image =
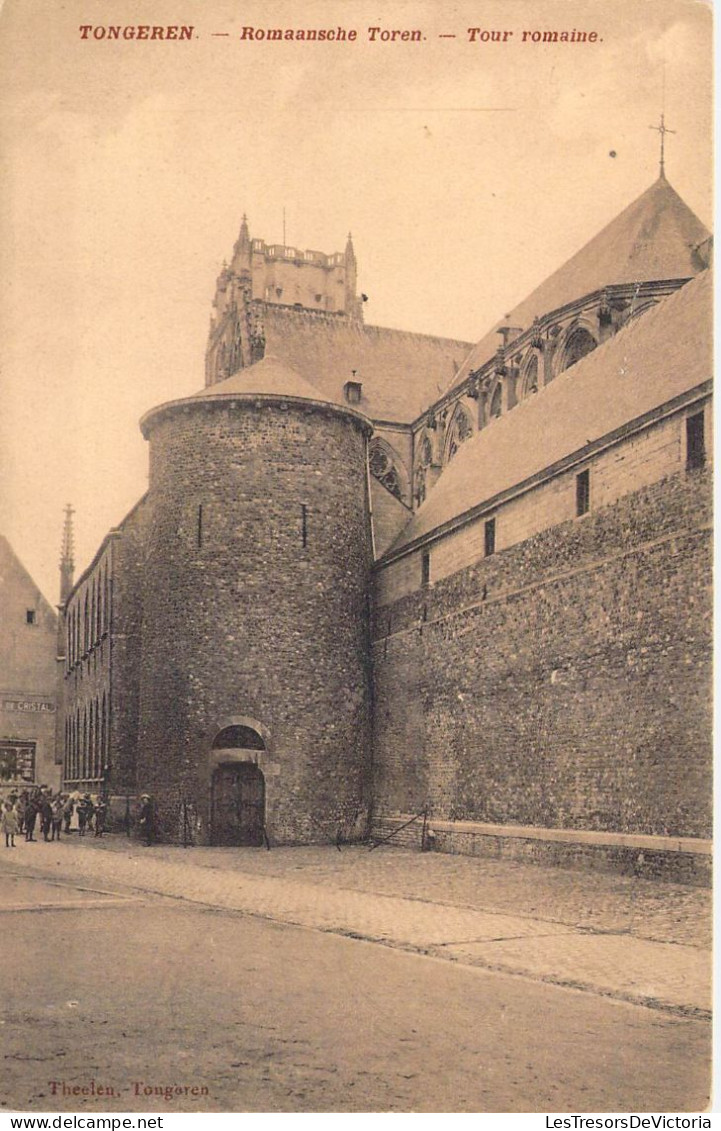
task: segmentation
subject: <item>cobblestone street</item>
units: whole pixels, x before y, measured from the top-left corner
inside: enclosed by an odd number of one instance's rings
[[[516,863],[412,852],[385,846],[370,852],[367,847],[247,849],[145,847],[118,835],[99,840],[70,837],[57,844],[20,844],[11,861],[15,867],[101,888],[117,885],[323,931],[357,937],[458,962],[519,975],[674,1012],[701,1017],[710,1016],[710,892],[704,889],[600,873],[584,873]]]

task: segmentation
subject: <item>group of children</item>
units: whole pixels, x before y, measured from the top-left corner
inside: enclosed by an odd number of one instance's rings
[[[15,835],[24,835],[26,842],[35,842],[35,828],[39,817],[41,832],[45,841],[59,840],[62,828],[68,835],[74,825],[81,837],[89,830],[99,837],[104,834],[108,803],[100,796],[91,797],[89,793],[82,794],[53,793],[48,786],[36,786],[18,793],[13,790],[6,799],[0,798],[0,830],[5,836],[5,846],[15,848]]]

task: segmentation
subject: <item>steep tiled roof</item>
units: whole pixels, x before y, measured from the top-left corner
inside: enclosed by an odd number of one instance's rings
[[[206,386],[188,397],[163,403],[150,410],[141,418],[140,427],[143,436],[148,439],[155,424],[170,413],[186,409],[192,404],[232,402],[233,398],[249,398],[258,397],[307,401],[335,414],[345,414],[354,417],[369,435],[374,428],[367,416],[355,406],[330,398],[303,378],[300,374],[271,354],[252,365],[238,371],[223,381]]]
[[[343,387],[348,380],[362,382],[362,399],[358,406],[361,412],[374,419],[409,423],[418,417],[450,383],[471,348],[471,343],[394,330],[282,308],[267,307],[263,317],[267,352],[294,369],[318,389],[326,399],[344,404]]]
[[[663,176],[657,181],[512,310],[505,320],[511,326],[527,329],[534,319],[608,285],[658,280],[692,278],[706,266],[696,250],[709,236],[709,232]],[[483,337],[471,352],[453,385],[488,361],[494,354],[501,341],[494,329]]]
[[[249,367],[240,370],[225,380],[199,390],[193,397],[204,399],[229,395],[258,394],[292,397],[317,401],[326,399],[321,391],[310,384],[294,369],[283,363],[273,354],[267,352],[263,359]]]
[[[464,444],[389,552],[400,549],[474,507],[516,485],[615,430],[712,377],[712,272],[705,271],[559,376],[555,381],[505,414]]]

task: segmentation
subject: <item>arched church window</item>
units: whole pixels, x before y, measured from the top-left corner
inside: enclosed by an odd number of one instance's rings
[[[597,342],[589,331],[583,327],[577,327],[569,336],[566,342],[563,355],[562,371],[571,367],[596,348]]]
[[[88,742],[86,772],[84,776],[88,777],[92,777],[94,772],[94,761],[96,737],[96,720],[93,701],[91,700],[89,705],[88,728]]]
[[[79,776],[83,779],[87,778],[88,756],[89,745],[88,738],[88,720],[87,709],[84,707],[83,714],[82,741],[81,752],[81,764]]]
[[[457,452],[460,445],[472,436],[473,432],[473,428],[468,414],[459,406],[456,411],[449,427],[447,446],[447,460],[449,463]]]
[[[100,756],[100,767],[101,773],[108,760],[108,748],[109,746],[108,739],[107,701],[105,692],[104,691],[102,702],[101,727]]]
[[[372,475],[380,482],[398,499],[402,499],[402,488],[399,474],[394,465],[392,455],[385,445],[378,442],[372,442],[369,448],[369,466]]]
[[[424,431],[417,440],[414,472],[413,477],[413,496],[417,505],[421,505],[425,499],[427,490],[428,469],[432,463],[433,455],[433,447],[429,436]]]
[[[497,384],[491,400],[489,413],[491,418],[497,418],[501,416],[502,412],[502,394],[501,385]]]
[[[226,356],[227,352],[226,348],[226,344],[223,340],[219,345],[216,356],[216,374],[221,379],[227,375],[227,371]]]
[[[427,468],[424,466],[420,466],[416,469],[415,476],[415,489],[414,493],[418,506],[424,502],[426,495],[426,480]]]
[[[534,353],[529,360],[524,372],[522,390],[522,397],[524,398],[538,392],[538,356]]]

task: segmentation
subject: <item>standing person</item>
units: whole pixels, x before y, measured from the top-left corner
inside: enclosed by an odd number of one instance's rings
[[[40,796],[38,800],[41,830],[45,842],[49,841],[52,824],[53,813],[50,793],[43,792]]]
[[[78,837],[85,837],[85,829],[87,825],[87,805],[85,801],[85,797],[79,797],[75,809],[78,820]]]
[[[94,831],[96,818],[97,807],[99,799],[99,795],[95,794],[85,794],[89,807],[89,813],[87,825],[88,831]]]
[[[147,847],[153,845],[155,834],[155,817],[153,800],[149,794],[142,794],[139,821],[139,826]]]
[[[102,837],[105,830],[105,826],[107,811],[107,804],[104,798],[100,797],[95,808],[95,837]]]
[[[18,831],[21,836],[25,832],[25,816],[28,798],[27,791],[23,791],[20,795],[16,803],[15,810],[18,821]]]
[[[74,810],[74,801],[71,795],[67,795],[63,807],[63,817],[65,833],[67,836],[70,832],[70,825]]]
[[[5,834],[5,841],[6,847],[15,847],[15,835],[18,831],[18,820],[17,815],[11,803],[6,802],[0,818],[0,828]]]
[[[85,793],[84,800],[87,808],[86,821],[86,826],[88,831],[92,831],[94,826],[95,804],[95,800],[89,793]]]
[[[56,798],[52,801],[51,841],[60,840],[61,829],[63,821],[64,809],[64,799],[62,794],[58,794]]]
[[[25,838],[27,842],[34,842],[34,835],[35,825],[40,806],[38,798],[38,794],[34,792],[29,798],[26,804],[24,820],[25,830]]]
[[[77,800],[76,808],[76,812],[78,820],[78,832],[80,837],[85,835],[87,823],[88,823],[89,809],[88,801],[85,796]]]

